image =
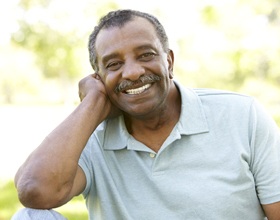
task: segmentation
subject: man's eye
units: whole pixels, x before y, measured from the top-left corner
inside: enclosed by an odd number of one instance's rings
[[[141,55],[140,58],[141,60],[148,61],[154,58],[156,55],[155,53],[145,53]]]
[[[113,63],[109,63],[106,67],[108,69],[112,71],[115,70],[119,69],[121,65],[121,62],[111,62]]]

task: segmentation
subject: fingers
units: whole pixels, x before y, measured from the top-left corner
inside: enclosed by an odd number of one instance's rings
[[[101,79],[98,73],[94,73],[90,75],[92,76],[92,77],[98,80],[102,80]]]
[[[81,103],[84,97],[82,93],[80,91],[79,94],[80,101]]]
[[[82,92],[81,91],[80,89],[78,94],[80,99],[80,102],[82,102],[82,101],[85,96],[86,95]]]
[[[79,81],[79,95],[80,101],[82,101],[86,95],[89,90],[93,88],[94,88],[93,83],[94,80],[91,78],[97,79],[95,80],[100,80],[101,82],[101,78],[98,73],[95,73],[91,74],[85,77]]]

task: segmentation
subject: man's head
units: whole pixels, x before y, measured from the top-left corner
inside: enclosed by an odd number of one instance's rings
[[[124,112],[131,116],[138,117],[147,117],[155,112],[165,108],[168,95],[172,86],[174,56],[172,51],[168,47],[168,41],[165,33],[161,25],[151,16],[143,13],[127,10],[110,13],[101,20],[101,24],[95,30],[90,39],[91,53],[91,59],[94,63],[93,66],[100,77],[105,87],[107,95],[113,104]],[[146,18],[151,18],[153,22]]]
[[[133,10],[115,10],[117,11],[112,11],[100,19],[99,23],[94,29],[90,36],[89,41],[88,48],[89,50],[90,62],[93,68],[97,73],[98,71],[98,65],[97,58],[96,49],[95,45],[97,36],[99,34],[100,30],[115,27],[122,27],[122,26],[136,17],[141,17],[146,19],[154,26],[155,30],[165,52],[167,52],[169,48],[169,45],[168,38],[164,29],[164,28],[158,20],[157,18],[147,13],[142,12]]]

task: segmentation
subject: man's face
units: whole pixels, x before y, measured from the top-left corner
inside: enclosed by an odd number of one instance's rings
[[[144,117],[150,114],[159,108],[163,107],[167,96],[169,92],[171,77],[172,79],[173,57],[172,52],[166,53],[163,49],[160,41],[152,24],[144,18],[137,17],[120,28],[116,27],[101,30],[98,35],[96,41],[96,48],[99,73],[105,86],[108,96],[113,104],[123,111],[132,116],[140,117]]]

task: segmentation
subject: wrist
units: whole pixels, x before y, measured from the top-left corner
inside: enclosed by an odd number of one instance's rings
[[[109,113],[107,101],[104,99],[100,97],[102,96],[97,97],[96,94],[87,94],[84,98],[80,104],[83,109],[85,110],[85,114],[89,117],[89,120],[93,120],[97,122],[99,124],[104,120],[106,119]]]

